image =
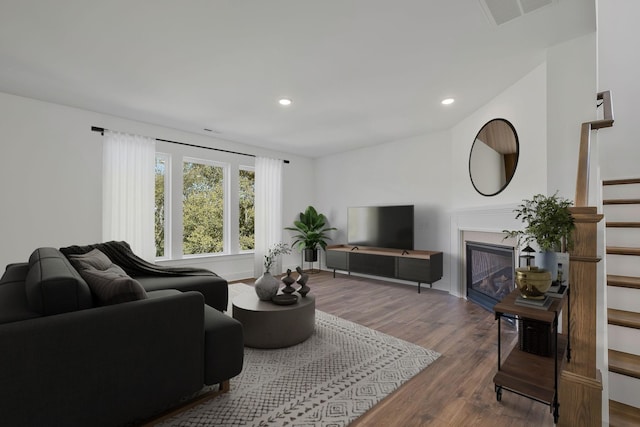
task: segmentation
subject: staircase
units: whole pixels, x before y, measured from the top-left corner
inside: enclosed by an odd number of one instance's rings
[[[640,426],[640,178],[609,180],[603,182],[603,209],[605,214],[607,243],[606,254],[608,315],[609,398],[609,425],[613,427]]]

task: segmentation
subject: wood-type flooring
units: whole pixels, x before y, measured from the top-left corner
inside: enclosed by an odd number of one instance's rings
[[[308,283],[316,297],[316,309],[326,312],[441,353],[441,357],[420,373],[354,422],[350,427],[375,426],[489,426],[493,427],[532,426],[553,426],[553,417],[548,406],[504,390],[501,403],[497,401],[492,380],[497,368],[497,322],[492,313],[471,302],[450,295],[446,292],[423,287],[419,295],[415,286],[340,274],[335,279],[331,273],[324,271],[310,276]],[[504,321],[502,338],[503,356],[518,342],[515,329]],[[560,402],[560,417],[562,417],[562,402]],[[249,278],[245,283],[253,283]]]

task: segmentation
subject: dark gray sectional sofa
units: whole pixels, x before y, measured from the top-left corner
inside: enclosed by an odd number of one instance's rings
[[[142,297],[132,301],[102,305],[80,273],[59,249],[39,248],[33,252],[28,262],[8,265],[0,281],[0,424],[15,426],[111,426],[135,423],[157,414],[206,385],[221,383],[239,374],[243,365],[243,337],[241,324],[219,310],[227,307],[227,282],[214,274],[182,274],[178,271],[155,274],[151,271],[133,278],[144,288]]]

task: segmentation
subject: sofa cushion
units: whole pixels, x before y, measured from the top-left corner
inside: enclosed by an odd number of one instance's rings
[[[120,268],[117,267],[104,270],[91,269],[81,270],[80,274],[87,282],[92,291],[95,295],[100,305],[108,305],[144,299],[147,297],[146,292],[139,282],[118,270]]]
[[[209,385],[216,384],[239,374],[243,370],[244,354],[243,326],[239,321],[205,304],[204,309],[204,363],[204,384]],[[173,295],[179,291],[170,289],[152,291],[148,293],[149,298],[161,298]]]
[[[228,285],[226,280],[214,275],[205,276],[188,275],[177,277],[173,276],[151,276],[141,275],[139,276],[134,276],[142,285],[147,292],[152,291],[166,289],[175,289],[182,292],[193,291],[199,292],[204,296],[206,304],[220,311],[226,311],[228,302]]]
[[[31,255],[29,259],[29,269],[25,281],[25,290],[30,310],[43,315],[51,315],[89,308],[93,306],[93,300],[90,289],[85,281],[61,252],[54,248],[38,248]]]
[[[233,377],[239,374],[243,370],[244,351],[243,325],[235,319],[205,304],[204,309],[205,359],[205,373],[204,382],[208,385],[216,384]]]
[[[75,255],[70,255],[69,258],[72,263],[79,271],[81,276],[85,279],[100,305],[109,305],[138,300],[147,298],[146,291],[139,282],[126,274],[122,268],[115,264],[103,253],[99,249],[94,249],[85,254]]]

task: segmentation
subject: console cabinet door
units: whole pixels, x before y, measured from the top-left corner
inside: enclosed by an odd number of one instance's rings
[[[344,251],[338,251],[326,250],[326,264],[327,268],[338,270],[348,271],[349,269],[348,257],[349,253]]]
[[[397,258],[397,278],[400,279],[425,283],[431,282],[431,275],[430,260],[411,258]]]
[[[430,256],[430,259],[410,258],[397,257],[397,278],[405,280],[416,281],[430,284],[441,279],[443,274],[443,253],[435,253]]]
[[[362,253],[353,253],[349,253],[349,267],[350,271],[366,274],[388,277],[395,277],[395,257],[391,256],[377,255]]]

